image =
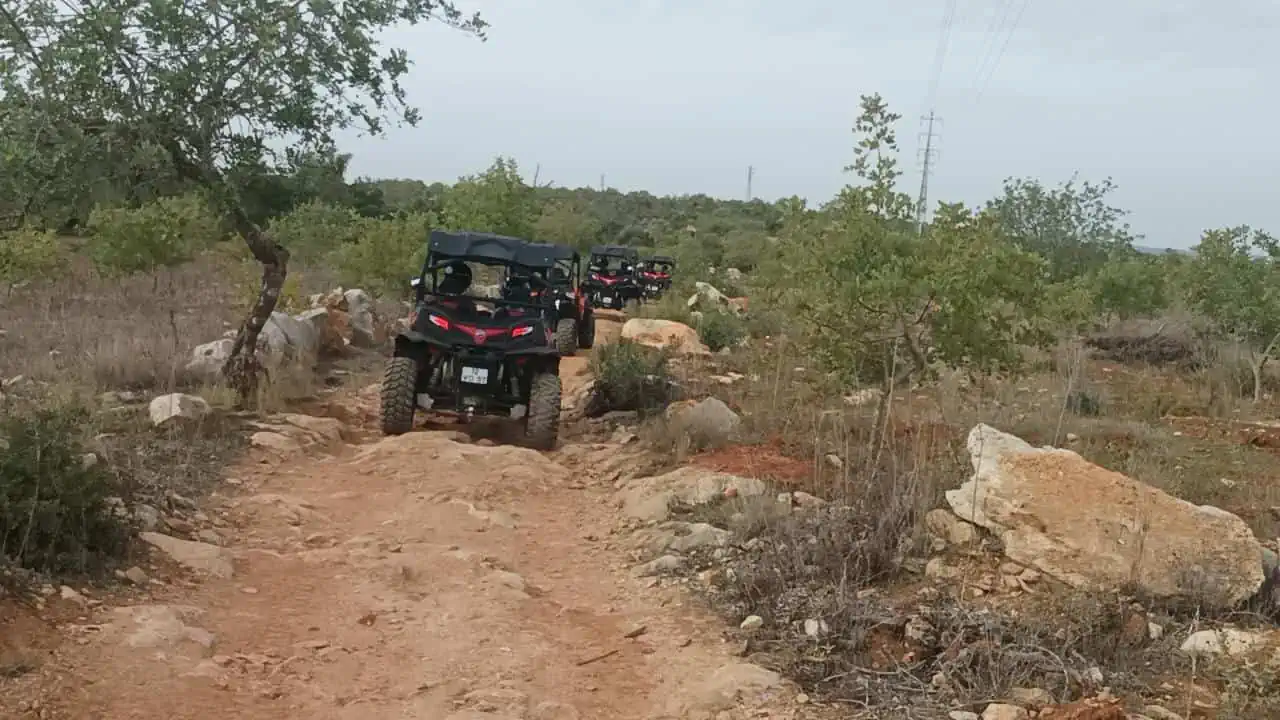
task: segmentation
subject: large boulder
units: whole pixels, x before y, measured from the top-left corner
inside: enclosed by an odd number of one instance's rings
[[[710,350],[699,339],[696,331],[685,324],[668,320],[641,318],[634,318],[626,321],[621,331],[621,338],[656,348],[671,347],[681,355],[710,355]]]
[[[695,285],[695,292],[687,301],[687,307],[691,310],[705,310],[709,309],[724,310],[730,309],[729,297],[707,282],[697,281]]]
[[[171,393],[154,398],[150,403],[148,410],[153,426],[158,427],[170,427],[199,421],[211,412],[211,407],[203,398],[193,395],[178,393]]]
[[[1069,450],[1033,447],[1021,439],[981,423],[971,430],[967,443],[975,473],[962,487],[946,492],[947,502],[958,517],[990,530],[1001,539],[1008,557],[1076,587],[1115,590],[1134,585],[1151,595],[1161,597],[1192,597],[1217,607],[1231,607],[1255,594],[1263,582],[1262,547],[1241,518],[1215,507],[1193,505],[1143,483],[1091,463]]]
[[[192,358],[185,366],[186,373],[191,376],[211,383],[220,377],[222,368],[229,357],[235,341],[226,337],[195,347],[192,351]]]
[[[300,319],[283,312],[273,312],[264,326],[259,339],[259,348],[264,354],[269,362],[278,363],[288,360],[302,364],[313,362],[318,354],[320,346],[320,334],[312,322]]]
[[[378,325],[373,298],[362,289],[350,289],[345,291],[344,295],[348,308],[351,333],[350,344],[364,348],[374,348],[379,347],[385,338]]]
[[[709,397],[697,402],[689,401],[668,407],[667,413],[670,424],[674,429],[687,435],[695,447],[719,447],[735,439],[742,423],[741,418],[722,401],[714,397]]]

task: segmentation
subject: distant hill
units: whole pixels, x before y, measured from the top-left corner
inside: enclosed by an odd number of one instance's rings
[[[1169,253],[1174,253],[1188,255],[1194,255],[1193,251],[1189,249],[1184,249],[1162,248],[1138,245],[1134,245],[1134,249],[1140,253],[1154,255],[1161,255]]]

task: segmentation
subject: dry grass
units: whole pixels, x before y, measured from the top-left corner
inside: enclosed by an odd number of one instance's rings
[[[191,381],[181,373],[193,347],[218,338],[238,321],[236,289],[229,284],[216,263],[208,260],[157,273],[156,277],[137,277],[115,280],[100,278],[82,263],[76,263],[67,276],[52,282],[36,282],[16,290],[0,307],[0,328],[6,332],[0,343],[0,377],[20,376],[47,382],[73,385],[99,391],[127,389],[163,392],[189,387]]]

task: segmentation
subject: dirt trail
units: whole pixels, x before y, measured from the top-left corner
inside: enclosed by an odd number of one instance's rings
[[[279,463],[246,463],[231,475],[234,491],[206,511],[228,524],[234,576],[175,582],[135,596],[122,609],[103,606],[62,629],[68,635],[40,674],[43,714],[0,709],[2,716],[160,720],[220,718],[256,719],[593,720],[795,717],[789,694],[763,671],[731,659],[718,622],[694,608],[680,587],[659,587],[634,577],[611,501],[613,487],[572,472],[531,449],[457,442],[449,431],[425,431],[352,445]],[[571,359],[564,376],[577,378],[586,360]],[[750,710],[729,699],[745,692],[757,705]],[[601,323],[601,340],[616,336],[617,324]],[[760,702],[792,708],[776,714]]]

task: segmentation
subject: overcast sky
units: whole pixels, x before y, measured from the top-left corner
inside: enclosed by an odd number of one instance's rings
[[[515,157],[528,179],[540,163],[542,180],[570,186],[606,184],[620,189],[743,197],[747,165],[755,166],[754,195],[769,200],[797,193],[817,205],[846,182],[859,94],[879,92],[903,118],[898,127],[905,169],[904,189],[914,193],[919,184],[917,153],[945,0],[845,4],[827,0],[458,0],[461,8],[479,11],[492,25],[487,43],[435,24],[396,30],[388,41],[408,48],[415,63],[406,87],[425,118],[418,128],[392,130],[385,139],[345,138],[356,174],[450,181],[485,168],[498,153]],[[1148,245],[1188,247],[1204,228],[1246,223],[1280,232],[1280,133],[1275,132],[1279,51],[1272,41],[1280,22],[1280,6],[1268,0],[959,0],[934,106],[942,120],[930,198],[978,203],[996,193],[1004,176],[1033,176],[1053,185],[1077,172],[1089,180],[1111,176],[1120,187],[1116,198]]]

